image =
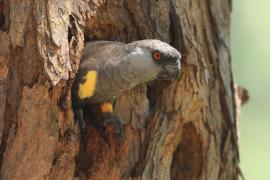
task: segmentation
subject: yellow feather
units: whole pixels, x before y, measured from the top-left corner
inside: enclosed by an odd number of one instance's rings
[[[85,82],[79,85],[79,88],[78,95],[80,99],[90,98],[94,93],[96,86],[97,76],[97,72],[95,71],[88,71],[86,75],[84,76]]]
[[[104,102],[101,106],[101,109],[103,113],[109,112],[113,112],[113,108],[112,104],[108,102]]]

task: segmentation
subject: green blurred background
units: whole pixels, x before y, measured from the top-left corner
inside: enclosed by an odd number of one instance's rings
[[[244,87],[249,90],[250,100],[242,109],[240,121],[240,152],[241,168],[246,179],[249,180],[270,180],[270,0],[233,0],[232,24],[231,29],[232,62],[234,75],[237,84]]]

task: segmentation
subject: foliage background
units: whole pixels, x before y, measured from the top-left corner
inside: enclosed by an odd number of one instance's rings
[[[241,167],[244,175],[247,180],[265,180],[270,179],[270,105],[270,21],[270,0],[233,0],[232,27],[231,35],[232,51],[232,62],[235,79],[238,84],[248,89],[250,97],[249,102],[242,109],[240,124],[240,145]]]

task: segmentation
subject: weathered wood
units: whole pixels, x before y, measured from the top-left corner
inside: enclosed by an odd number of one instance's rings
[[[50,0],[46,1],[38,0],[27,1],[13,0],[1,0],[0,5],[0,121],[0,157],[1,179],[73,179],[77,177],[81,179],[161,179],[237,179],[239,172],[239,159],[237,141],[235,92],[231,69],[229,33],[230,17],[230,1],[218,0],[208,0],[204,1],[194,0],[92,0],[87,1],[77,0]],[[125,129],[125,137],[120,144],[113,135],[112,127],[108,127],[105,133],[95,127],[90,115],[87,116],[87,129],[81,138],[78,126],[73,120],[73,113],[71,107],[70,90],[79,62],[85,40],[112,40],[128,42],[146,38],[157,38],[169,43],[180,50],[183,56],[181,78],[176,82],[157,81],[147,85],[145,84],[123,94],[116,102],[116,112],[122,117]]]

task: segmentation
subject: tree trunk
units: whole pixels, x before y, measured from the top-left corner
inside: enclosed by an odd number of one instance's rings
[[[211,180],[220,179],[238,179],[239,169],[239,159],[237,141],[235,93],[233,83],[230,59],[229,27],[230,23],[230,0],[87,0],[30,0],[26,1],[16,0],[0,0],[0,121],[0,157],[1,179],[91,179],[95,180],[108,179],[158,180],[199,179]],[[78,126],[74,120],[71,105],[70,91],[83,49],[84,41],[95,40],[110,40],[127,42],[150,38],[159,39],[169,43],[178,49],[183,56],[182,63],[181,78],[176,82],[156,81],[150,84],[145,84],[123,93],[116,103],[116,112],[123,120],[125,132],[124,138],[121,143],[116,140],[110,126],[105,133],[94,126],[90,116],[86,117],[87,125],[86,132],[81,137]]]

